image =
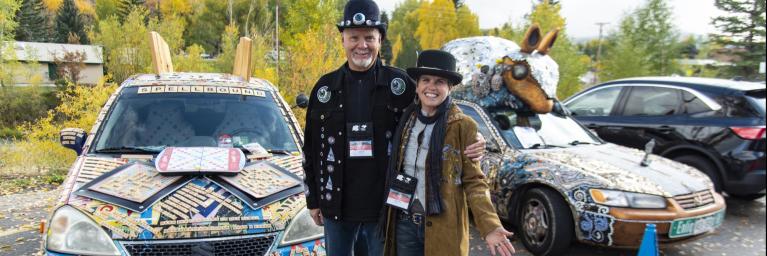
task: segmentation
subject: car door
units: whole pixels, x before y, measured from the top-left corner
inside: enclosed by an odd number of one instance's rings
[[[620,109],[620,102],[625,92],[624,85],[609,85],[587,91],[566,101],[565,105],[571,112],[574,118],[593,131],[600,137],[608,141],[616,140],[622,123],[619,116],[616,112]]]
[[[701,105],[695,96],[680,88],[670,86],[654,85],[633,85],[626,88],[624,98],[620,102],[616,114],[618,122],[615,127],[613,135],[609,138],[602,138],[614,143],[635,148],[642,149],[650,140],[654,139],[656,143],[654,152],[658,153],[664,149],[680,143],[685,143],[685,134],[689,134],[688,130],[695,129],[689,122],[691,112],[700,112],[705,111],[705,104]]]
[[[508,150],[508,146],[497,131],[486,113],[478,106],[474,104],[466,102],[458,102],[458,105],[464,114],[472,118],[478,124],[478,130],[486,140],[486,150],[485,155],[481,161],[481,167],[487,178],[487,182],[493,192],[497,185],[495,181],[498,170],[501,166],[501,163],[504,152],[509,152],[512,150]]]

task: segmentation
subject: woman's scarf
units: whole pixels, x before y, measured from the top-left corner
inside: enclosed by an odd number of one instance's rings
[[[434,124],[429,143],[429,150],[427,156],[427,173],[426,194],[427,200],[426,211],[428,215],[439,215],[444,207],[441,199],[440,188],[442,181],[442,164],[443,154],[442,150],[444,145],[447,127],[448,111],[452,105],[451,98],[448,96],[438,107],[436,112],[433,116],[429,117],[424,116],[419,105],[419,111],[417,111],[417,116],[418,120],[427,125]]]
[[[448,112],[453,103],[449,95],[444,102],[438,106],[437,112],[433,116],[429,117],[424,116],[421,112],[421,106],[418,102],[409,106],[404,109],[396,130],[392,139],[392,154],[389,160],[385,184],[384,202],[385,202],[392,182],[395,178],[397,174],[401,173],[400,166],[400,149],[403,143],[408,143],[402,139],[407,134],[409,134],[415,123],[415,117],[425,124],[434,124],[429,144],[429,151],[427,155],[427,177],[428,181],[427,186],[426,210],[428,215],[439,215],[444,207],[441,199],[440,188],[442,177],[442,149],[444,146],[445,137],[447,128]],[[379,236],[383,238],[385,228],[388,224],[387,211],[390,207],[384,203],[379,221],[378,232]]]

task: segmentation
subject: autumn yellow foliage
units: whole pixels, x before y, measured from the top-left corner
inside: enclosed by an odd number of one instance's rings
[[[75,5],[80,12],[87,15],[95,16],[96,13],[94,3],[88,0],[75,0]],[[42,0],[43,4],[49,12],[56,12],[60,8],[63,3],[63,0]]]
[[[418,27],[415,32],[415,36],[418,40],[422,49],[437,49],[449,41],[457,38],[480,35],[478,20],[478,16],[472,13],[465,5],[456,9],[452,0],[433,0],[432,2],[426,1],[422,2],[416,12],[418,19]]]
[[[326,24],[316,29],[311,29],[295,36],[297,44],[289,48],[289,55],[288,57],[290,65],[288,69],[280,72],[281,76],[279,90],[288,103],[294,104],[296,96],[300,93],[309,94],[317,81],[322,75],[333,71],[339,67],[344,63],[345,59],[340,35],[334,24]],[[304,125],[305,110],[300,108],[292,108],[295,114],[302,126]]]
[[[62,147],[59,143],[59,131],[64,128],[79,128],[89,131],[94,124],[99,113],[108,98],[116,89],[117,85],[105,82],[109,77],[105,77],[96,85],[91,87],[71,84],[67,85],[66,89],[57,94],[62,103],[44,117],[34,122],[21,125],[18,129],[25,133],[25,139],[14,141],[11,146],[0,149],[0,174],[43,174],[49,172],[68,168],[76,156],[73,150]]]

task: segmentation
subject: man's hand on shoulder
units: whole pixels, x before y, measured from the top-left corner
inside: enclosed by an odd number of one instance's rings
[[[478,132],[477,135],[477,142],[474,143],[466,147],[465,151],[464,149],[464,154],[475,162],[479,162],[482,158],[484,156],[485,150],[485,143],[486,143],[485,139],[482,135],[482,134]]]

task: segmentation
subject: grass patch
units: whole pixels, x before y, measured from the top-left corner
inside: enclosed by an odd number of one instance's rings
[[[65,175],[50,173],[51,174],[28,176],[16,176],[4,175],[0,176],[0,196],[37,191],[49,191],[55,189],[63,182],[63,178]]]

